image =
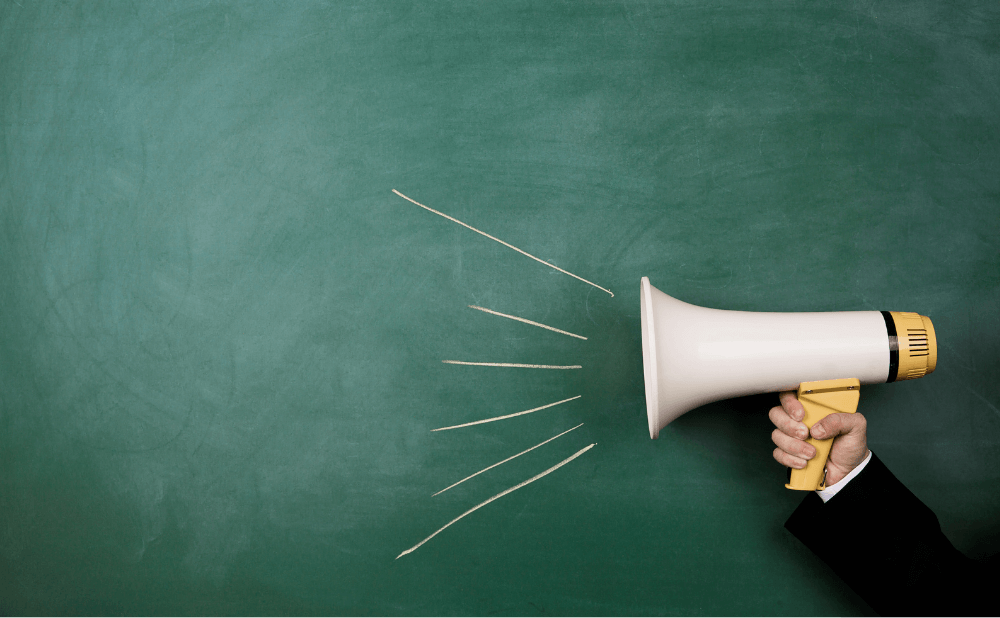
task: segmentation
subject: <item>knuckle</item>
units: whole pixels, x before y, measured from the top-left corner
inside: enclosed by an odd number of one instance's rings
[[[777,424],[779,419],[779,415],[781,412],[781,408],[776,406],[771,408],[768,413],[768,418],[773,422],[771,423]]]

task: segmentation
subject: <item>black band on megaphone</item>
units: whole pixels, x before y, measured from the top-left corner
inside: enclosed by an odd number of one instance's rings
[[[889,370],[886,382],[889,383],[893,382],[897,379],[899,364],[899,356],[898,339],[895,322],[890,312],[886,311],[880,311],[884,319],[888,336],[889,346]]]

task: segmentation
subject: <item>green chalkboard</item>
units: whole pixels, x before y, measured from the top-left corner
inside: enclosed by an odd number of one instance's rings
[[[12,2],[0,12],[0,614],[867,614],[871,610],[781,526],[802,496],[783,489],[784,470],[771,459],[769,394],[716,403],[683,416],[650,441],[645,418],[638,303],[640,276],[680,300],[708,307],[761,311],[900,310],[931,316],[941,344],[938,371],[923,380],[864,389],[859,410],[868,415],[871,447],[938,515],[957,548],[977,558],[1000,551],[1000,172],[1000,10],[995,2],[337,2]],[[475,506],[593,445],[579,457],[468,515],[408,555],[396,556]],[[392,189],[612,292],[613,296],[398,197]],[[448,485],[582,423],[575,430],[442,493]],[[577,397],[531,414],[440,432],[434,429],[523,411]],[[537,369],[446,364],[445,360],[582,367]],[[471,305],[543,323],[586,340],[472,309]]]

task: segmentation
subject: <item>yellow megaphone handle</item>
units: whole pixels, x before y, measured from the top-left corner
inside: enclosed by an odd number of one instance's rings
[[[800,383],[797,395],[805,411],[804,424],[811,429],[814,424],[832,413],[855,413],[859,400],[860,384],[859,380],[851,378]],[[816,454],[803,469],[792,469],[786,488],[797,490],[810,491],[824,489],[826,466],[832,444],[833,438],[818,440],[810,437],[807,442],[816,448]]]

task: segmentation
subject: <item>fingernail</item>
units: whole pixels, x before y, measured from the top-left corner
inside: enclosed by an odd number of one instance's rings
[[[802,425],[797,432],[800,439],[807,439],[809,436],[809,429],[804,425]]]
[[[812,433],[813,437],[817,438],[821,438],[825,436],[826,432],[824,427],[820,425],[821,426],[814,426],[812,429]]]

